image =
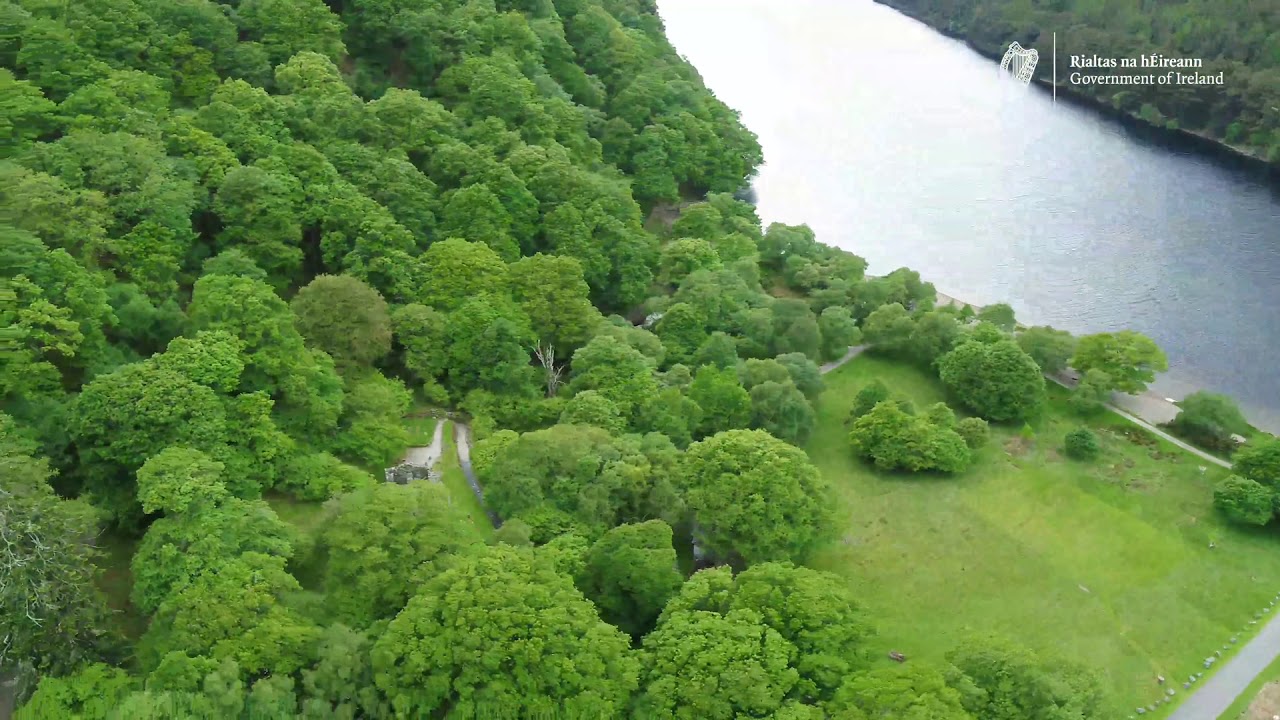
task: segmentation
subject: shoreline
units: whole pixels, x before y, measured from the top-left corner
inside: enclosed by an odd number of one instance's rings
[[[1256,152],[1214,137],[1200,131],[1154,124],[1133,113],[1118,109],[1100,99],[1074,89],[1071,85],[1059,82],[1055,83],[1052,78],[1033,77],[1033,84],[1042,89],[1051,92],[1056,84],[1058,97],[1116,120],[1129,129],[1148,133],[1162,142],[1168,143],[1176,141],[1190,144],[1214,159],[1228,162],[1240,168],[1265,175],[1270,182],[1280,182],[1280,163],[1272,163]],[[972,51],[989,60],[1000,61],[1002,54],[975,44],[967,37],[936,24],[912,9],[901,7],[892,0],[872,0],[920,23],[943,36],[959,41]]]
[[[1119,408],[1149,423],[1159,426],[1171,421],[1177,416],[1181,409],[1177,403],[1179,399],[1167,397],[1162,393],[1149,389],[1137,395],[1116,393],[1110,401]],[[982,310],[983,306],[969,303],[935,289],[936,306],[952,306],[960,308],[969,307],[976,313]],[[1275,434],[1276,431],[1258,424],[1252,419],[1246,418],[1255,429],[1263,433]]]

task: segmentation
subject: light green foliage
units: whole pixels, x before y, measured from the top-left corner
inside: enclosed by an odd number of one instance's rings
[[[1232,475],[1223,480],[1215,487],[1213,497],[1215,506],[1229,519],[1234,522],[1252,525],[1265,525],[1270,522],[1275,513],[1275,490],[1247,477]]]
[[[198,451],[185,448],[170,447],[151,457],[137,471],[138,497],[144,512],[151,513],[162,511],[168,514],[183,513],[215,506],[227,497],[226,485],[219,478],[224,466]]]
[[[955,429],[957,422],[956,416],[954,412],[949,406],[941,402],[928,406],[922,416],[931,424],[939,427]]]
[[[395,341],[403,349],[400,355],[400,361],[419,381],[430,384],[447,369],[447,354],[445,348],[445,339],[447,316],[442,312],[421,304],[410,304],[397,308],[391,315]]]
[[[249,34],[252,39],[261,43],[272,64],[279,63],[304,50],[314,51],[337,61],[344,53],[345,49],[341,39],[342,23],[321,0],[245,0],[239,7],[237,15],[241,29]]]
[[[90,491],[99,505],[110,511],[118,522],[127,522],[138,511],[132,475],[150,456],[171,445],[211,451],[226,437],[224,409],[213,391],[182,376],[147,362],[128,365],[115,372],[100,376],[87,385],[76,401],[70,433],[75,440],[80,457],[90,475]]]
[[[828,487],[803,451],[760,430],[731,430],[691,445],[683,458],[678,482],[708,550],[720,557],[734,559],[746,564],[802,557],[829,533],[832,514]]]
[[[516,712],[526,718],[541,713],[580,717],[612,717],[622,713],[637,684],[638,666],[625,635],[601,621],[569,579],[525,551],[502,545],[484,549],[426,583],[375,643],[371,657],[378,688],[388,695],[397,713],[409,716],[428,715],[445,708],[463,718]],[[509,668],[509,672],[493,672],[499,665]]]
[[[857,419],[849,436],[850,443],[856,456],[873,461],[878,468],[889,470],[957,472],[966,468],[970,460],[970,451],[964,440],[952,427],[934,424],[930,419],[906,413],[896,402],[886,401],[878,403],[873,410]]]
[[[471,461],[476,474],[485,473],[508,446],[519,438],[520,434],[514,431],[503,429],[475,442],[471,451]]]
[[[723,431],[747,427],[751,422],[752,403],[750,394],[742,386],[733,370],[723,370],[710,366],[699,367],[687,395],[701,409],[695,435],[699,437],[706,437]]]
[[[688,580],[664,611],[665,615],[696,611],[707,611],[724,614],[734,610],[749,610],[759,614],[763,622],[794,646],[797,651],[790,664],[799,671],[796,696],[828,698],[850,672],[867,665],[867,642],[873,633],[866,621],[865,614],[844,581],[836,575],[786,563],[764,563],[751,567],[734,577],[728,568],[717,568],[698,572]]]
[[[1244,435],[1250,432],[1250,426],[1233,399],[1227,396],[1206,391],[1197,391],[1185,397],[1179,404],[1180,410],[1178,415],[1169,425],[1172,430],[1191,441],[1213,450],[1226,451],[1234,450],[1236,444],[1231,435]]]
[[[662,341],[667,362],[693,364],[698,350],[708,338],[707,319],[699,309],[686,303],[677,303],[667,309],[655,326],[654,332]]]
[[[620,524],[658,517],[676,519],[683,507],[671,484],[678,453],[670,442],[660,436],[637,436],[611,437],[605,429],[581,425],[557,425],[548,429],[525,433],[502,450],[480,477],[487,505],[504,518],[518,517],[535,526],[528,513],[543,505],[551,506],[595,534]]]
[[[693,435],[703,411],[696,402],[684,394],[680,387],[664,387],[653,396],[638,411],[634,424],[637,431],[661,433],[666,436],[679,448],[685,448],[693,439]]]
[[[1104,709],[1099,679],[1085,666],[1057,659],[1039,658],[1026,650],[994,640],[974,640],[965,643],[946,657],[964,676],[951,683],[961,691],[965,708],[973,717],[991,720],[1052,720],[1065,717],[1079,718],[1083,720],[1102,720]]]
[[[222,221],[223,229],[218,237],[219,247],[236,246],[242,248],[256,264],[267,272],[278,286],[292,279],[301,265],[303,254],[298,246],[301,240],[302,229],[290,199],[290,179],[254,166],[247,166],[231,170],[221,184],[214,202],[214,209]]]
[[[1085,461],[1096,459],[1101,450],[1097,437],[1094,433],[1086,428],[1079,428],[1070,432],[1065,436],[1063,448],[1066,455],[1073,459]]]
[[[966,342],[940,359],[938,367],[941,379],[960,401],[980,416],[992,421],[1000,422],[1024,419],[1034,414],[1042,407],[1046,396],[1045,381],[1038,365],[1010,339],[992,343]]]
[[[401,421],[412,405],[412,395],[399,380],[387,378],[374,370],[361,377],[348,381],[344,401],[343,416],[327,447],[336,454],[367,467],[384,467],[393,463],[408,444],[408,434]]]
[[[316,662],[309,668],[302,671],[301,691],[303,716],[307,718],[340,717],[389,717],[392,709],[375,687],[370,658],[372,640],[366,635],[338,623],[324,629],[316,647]]]
[[[808,401],[789,379],[784,383],[767,381],[750,389],[752,419],[750,427],[767,431],[774,436],[797,445],[803,445],[807,440],[814,424],[813,409]]]
[[[66,677],[48,676],[42,679],[36,691],[25,706],[14,715],[15,720],[44,720],[48,718],[107,718],[121,700],[133,689],[134,681],[123,670],[100,663],[93,663]]]
[[[539,381],[539,373],[529,362],[535,335],[525,314],[511,300],[491,295],[481,295],[467,301],[448,315],[444,333],[446,364],[445,386],[458,396],[477,389],[517,396],[532,394]]]
[[[386,303],[378,292],[358,279],[347,275],[320,275],[302,288],[290,303],[298,330],[309,344],[328,353],[341,368],[368,367],[390,352],[392,332],[391,322]]]
[[[532,547],[533,543],[532,538],[533,528],[527,523],[517,518],[503,523],[498,529],[494,531],[493,541],[517,547]]]
[[[644,639],[646,671],[637,711],[644,718],[705,718],[723,720],[746,716],[769,716],[782,710],[786,698],[798,681],[798,672],[790,666],[795,648],[763,622],[759,613],[739,608],[723,615],[702,611],[682,611],[665,616],[659,627]]]
[[[602,618],[633,637],[639,637],[651,630],[667,601],[678,591],[683,580],[677,567],[671,527],[661,520],[652,520],[643,523],[619,526],[610,530],[594,543],[586,555],[584,569],[577,581],[578,588],[598,607]]]
[[[571,366],[570,392],[594,389],[616,404],[620,413],[626,418],[657,392],[657,386],[651,361],[639,351],[610,335],[599,335],[574,353]]]
[[[962,693],[947,685],[944,671],[925,663],[912,662],[907,664],[881,668],[852,675],[843,683],[833,699],[824,707],[832,716],[849,720],[868,720],[884,717],[892,717],[901,720],[972,720],[972,716],[964,709]]]
[[[286,559],[292,556],[294,539],[292,529],[281,521],[266,503],[229,498],[212,507],[191,505],[188,513],[162,517],[149,527],[132,559],[131,567],[134,584],[131,593],[132,602],[143,612],[152,613],[166,600],[192,584],[203,574],[217,572],[223,563],[246,553],[261,553]]]
[[[567,402],[559,420],[561,424],[589,425],[605,429],[612,434],[619,434],[626,428],[626,422],[620,415],[616,405],[595,390],[586,390],[576,394]]]
[[[233,658],[245,673],[291,673],[303,666],[318,635],[318,628],[282,602],[286,595],[300,590],[296,580],[284,570],[285,558],[250,552],[220,564],[216,572],[205,572],[162,602],[142,641],[144,648],[158,657],[175,650],[208,655],[216,659]]]
[[[286,460],[280,474],[279,486],[304,500],[322,501],[351,491],[368,487],[376,483],[375,479],[364,470],[348,464],[325,452],[298,453]]]
[[[332,604],[344,619],[360,627],[393,615],[405,606],[418,584],[445,568],[449,557],[475,543],[467,518],[459,507],[452,504],[447,490],[440,484],[421,481],[404,485],[380,483],[342,497],[337,503],[337,514],[324,530],[323,541],[329,553],[326,582]]]
[[[1069,332],[1055,329],[1047,326],[1033,326],[1018,333],[1016,339],[1020,347],[1031,356],[1046,374],[1055,374],[1065,370],[1076,348],[1076,339]]]
[[[15,79],[14,75],[8,68],[0,68],[0,118],[0,157],[10,157],[20,151],[55,126],[55,105],[42,95],[40,89],[27,81]]]
[[[500,293],[507,287],[507,267],[500,256],[487,245],[455,238],[434,242],[419,259],[417,300],[436,309],[448,311],[455,309],[471,298],[483,292]]]
[[[440,232],[447,237],[485,245],[504,261],[511,262],[519,258],[519,247],[511,234],[512,219],[494,193],[483,182],[459,189],[448,195],[442,209],[440,221],[441,225]]]
[[[1104,371],[1112,378],[1114,389],[1122,392],[1135,394],[1145,390],[1148,384],[1154,380],[1155,374],[1168,369],[1167,359],[1163,351],[1147,336],[1131,331],[1122,331],[1114,333],[1102,333],[1080,337],[1070,365],[1084,374],[1095,368]]]
[[[243,347],[239,339],[225,331],[200,331],[190,338],[181,337],[171,340],[164,353],[155,358],[160,368],[175,372],[193,381],[206,386],[220,393],[233,393],[239,384],[245,365],[240,355]]]
[[[566,357],[575,349],[585,343],[590,332],[600,321],[600,314],[589,302],[589,288],[583,277],[581,264],[572,257],[548,256],[540,253],[513,263],[509,268],[510,285],[513,297],[528,317],[540,340],[556,348],[560,355]]]
[[[986,445],[989,440],[990,432],[988,422],[982,418],[970,417],[959,420],[955,426],[955,430],[962,438],[971,450],[976,450]]]
[[[659,282],[677,287],[687,275],[697,270],[715,270],[721,266],[721,260],[709,239],[686,237],[670,242],[662,249],[659,262]]]

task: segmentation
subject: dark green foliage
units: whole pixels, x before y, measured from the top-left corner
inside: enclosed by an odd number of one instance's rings
[[[1280,439],[1272,438],[1259,438],[1249,442],[1236,456],[1233,464],[1235,472],[1243,477],[1249,478],[1270,488],[1280,490]]]
[[[602,618],[632,636],[639,637],[650,630],[667,602],[678,590],[683,580],[678,570],[670,526],[658,519],[638,524],[620,526],[607,531],[586,553],[584,569],[577,582],[579,588],[599,609]]]
[[[890,399],[890,392],[887,386],[881,381],[877,379],[860,389],[856,395],[849,416],[849,421],[854,421],[870,412],[883,401]]]
[[[1275,82],[1280,63],[1274,35],[1274,6],[1243,1],[1192,0],[1171,4],[1101,5],[1084,0],[1025,3],[1008,0],[976,0],[972,2],[925,2],[921,0],[893,0],[888,3],[964,39],[988,56],[999,57],[1013,37],[1029,48],[1034,43],[1044,56],[1047,28],[1058,27],[1057,50],[1075,55],[1112,57],[1122,47],[1127,57],[1156,54],[1169,58],[1198,58],[1204,66],[1191,72],[1214,75],[1224,73],[1224,85],[1101,84],[1071,85],[1071,91],[1126,115],[1160,127],[1182,128],[1231,144],[1272,163],[1280,161],[1280,121],[1272,108],[1280,104],[1280,91]],[[1147,71],[1121,68],[1100,71],[1115,75],[1136,75]],[[1048,80],[1052,71],[1041,64],[1035,75]],[[1241,96],[1231,91],[1232,87],[1250,89]]]
[[[1063,448],[1066,455],[1073,459],[1086,461],[1095,459],[1102,451],[1096,435],[1087,428],[1079,428],[1070,432],[1065,436]]]
[[[733,370],[723,370],[710,366],[702,366],[698,371],[689,389],[688,397],[700,408],[700,420],[695,434],[699,437],[706,437],[723,431],[747,427],[751,422],[752,402],[750,394],[742,386]]]
[[[985,446],[989,440],[990,434],[988,423],[981,418],[971,417],[959,420],[956,424],[955,431],[962,437],[969,448],[975,450]]]
[[[997,640],[973,639],[948,654],[947,658],[961,673],[949,682],[961,692],[965,709],[975,718],[987,720],[1055,720],[1059,718],[1078,718],[1082,720],[1103,720],[1104,699],[1099,679],[1089,668],[1056,658],[1038,658],[1026,650]]]
[[[1205,391],[1198,391],[1187,396],[1179,404],[1180,412],[1169,426],[1175,433],[1201,446],[1218,451],[1230,451],[1235,449],[1236,443],[1232,436],[1237,434],[1242,435],[1251,432],[1248,423],[1234,401],[1230,397]]]
[[[803,445],[808,439],[815,421],[813,410],[809,402],[790,380],[784,383],[769,381],[755,386],[750,391],[752,414],[751,427],[765,430],[774,436],[797,445]]]
[[[1015,315],[1012,307],[1005,303],[999,303],[983,307],[976,315],[977,321],[990,323],[1005,332],[1012,332],[1016,325]]]
[[[1088,371],[1078,382],[1069,399],[1069,404],[1077,413],[1085,416],[1095,414],[1101,411],[1105,404],[1109,402],[1114,388],[1114,384],[1109,374],[1102,370],[1095,368]]]
[[[291,307],[297,318],[296,326],[308,343],[328,353],[340,367],[369,366],[390,352],[392,328],[386,303],[378,292],[355,277],[343,275],[338,276],[320,275],[300,290],[291,302]]]
[[[1076,340],[1069,332],[1059,330],[1046,326],[1034,326],[1017,333],[1016,339],[1020,347],[1031,356],[1046,374],[1057,374],[1066,368],[1075,350]]]
[[[1011,340],[1002,340],[994,343],[966,342],[940,359],[939,372],[942,380],[963,404],[985,419],[1000,422],[1025,419],[1039,410],[1046,397],[1045,381],[1038,364]]]
[[[1233,522],[1254,525],[1264,525],[1270,522],[1275,513],[1276,490],[1246,477],[1232,475],[1220,482],[1214,489],[1214,505],[1220,510]]]

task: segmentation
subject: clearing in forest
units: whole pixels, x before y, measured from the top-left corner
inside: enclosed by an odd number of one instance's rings
[[[1229,471],[1212,466],[1201,472],[1202,461],[1144,433],[1110,412],[1083,422],[1065,406],[1065,391],[1051,386],[1049,405],[1029,440],[1020,427],[992,427],[991,440],[966,471],[955,476],[883,473],[853,457],[848,447],[846,420],[856,392],[877,377],[920,409],[946,398],[941,384],[930,375],[900,363],[864,355],[826,376],[827,388],[819,401],[817,429],[806,448],[841,500],[839,536],[810,563],[845,576],[866,605],[879,631],[880,655],[891,649],[916,657],[941,656],[971,633],[997,632],[1042,653],[1055,653],[1093,666],[1113,695],[1119,713],[1155,701],[1170,685],[1182,693],[1181,683],[1236,634],[1243,643],[1255,613],[1280,591],[1280,538],[1271,530],[1247,530],[1227,525],[1212,509],[1212,486]],[[1103,450],[1099,459],[1084,464],[1061,456],[1062,436],[1084,423],[1098,434]],[[1157,686],[1157,674],[1178,682]]]

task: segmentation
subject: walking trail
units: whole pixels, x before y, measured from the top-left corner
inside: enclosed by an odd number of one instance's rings
[[[430,446],[409,448],[403,461],[405,463],[428,468],[433,468],[442,455],[443,437],[443,431],[446,420],[441,419],[436,424]]]

